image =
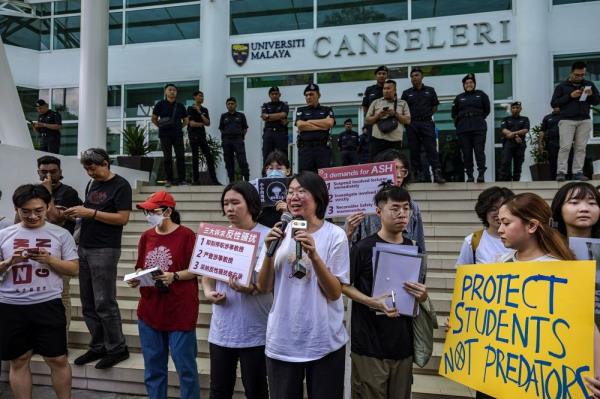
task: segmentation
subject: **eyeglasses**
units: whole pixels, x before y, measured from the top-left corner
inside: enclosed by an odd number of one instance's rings
[[[161,208],[155,208],[157,209],[149,210],[143,209],[143,212],[145,216],[150,215],[161,215],[166,211]]]
[[[291,198],[296,194],[299,196],[297,197],[304,198],[308,193],[308,191],[304,189],[298,189],[300,190],[292,191],[288,190],[287,193],[287,197],[290,198]]]
[[[409,170],[405,168],[400,168],[402,169],[398,169],[398,173],[401,177],[405,177],[408,176],[409,172]]]

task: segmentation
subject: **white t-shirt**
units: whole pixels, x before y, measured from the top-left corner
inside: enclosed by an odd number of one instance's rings
[[[501,256],[511,251],[511,250],[505,247],[499,237],[494,237],[484,230],[479,243],[475,252],[475,260],[473,259],[472,242],[473,234],[468,235],[464,240],[460,253],[456,263],[456,267],[469,264],[485,264],[498,262]]]
[[[46,264],[42,264],[30,259],[11,266],[0,284],[0,303],[23,305],[35,304],[61,298],[63,288],[62,277]],[[75,241],[69,232],[61,227],[46,222],[42,227],[34,229],[25,228],[19,223],[6,228],[0,231],[0,260],[9,259],[17,248],[44,248],[53,256],[62,260],[77,260],[78,256]]]
[[[288,362],[305,362],[317,360],[339,349],[346,344],[348,337],[344,324],[344,306],[342,298],[332,301],[326,298],[319,285],[312,264],[304,251],[302,261],[307,270],[306,277],[299,279],[292,276],[292,265],[295,258],[296,243],[291,237],[291,226],[287,227],[286,234],[275,255],[274,263],[275,267],[274,300],[269,316],[266,338],[266,355],[271,358]],[[331,273],[337,277],[342,284],[349,284],[349,248],[347,238],[343,229],[326,221],[313,235],[317,252]],[[259,271],[266,251],[264,247],[256,267]]]
[[[516,250],[509,250],[511,251],[507,253],[502,256],[499,261],[500,263],[511,262],[521,262],[521,260],[516,259],[515,254],[516,256]],[[527,261],[528,262],[534,262],[555,261],[559,261],[559,259],[558,259],[553,256],[549,254],[547,254],[537,258]]]
[[[213,304],[211,321],[208,340],[212,344],[230,348],[247,348],[265,345],[268,315],[272,305],[273,297],[271,293],[260,295],[249,295],[240,293],[230,288],[228,284],[222,281],[216,281],[216,291],[226,295],[225,303],[219,305]],[[258,224],[251,230],[260,233],[258,257],[262,251],[264,239],[270,229],[264,225]],[[256,281],[256,271],[252,279]]]

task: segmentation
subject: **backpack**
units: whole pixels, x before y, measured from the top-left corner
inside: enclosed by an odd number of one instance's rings
[[[484,230],[482,229],[477,231],[473,232],[472,236],[471,247],[473,255],[473,262],[476,263],[476,251],[479,245],[483,235]]]

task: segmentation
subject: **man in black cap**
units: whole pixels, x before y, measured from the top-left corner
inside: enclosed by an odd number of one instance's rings
[[[263,104],[261,108],[261,118],[265,123],[264,128],[262,152],[264,161],[273,150],[278,150],[288,155],[288,133],[287,126],[289,122],[288,117],[289,108],[287,103],[280,101],[281,94],[278,87],[275,86],[270,88],[268,93],[271,101]]]
[[[384,84],[388,77],[389,70],[386,66],[382,65],[377,68],[374,73],[376,78],[376,84],[371,86],[367,87],[364,93],[362,103],[363,113],[366,114],[372,102],[377,99],[383,97],[383,88]]]
[[[62,119],[59,113],[49,109],[48,104],[42,99],[38,99],[35,104],[37,113],[39,114],[38,121],[32,124],[33,128],[38,134],[40,138],[40,150],[43,151],[58,154],[60,147],[60,130],[62,127]]]
[[[351,165],[355,165],[359,163],[358,154],[359,140],[359,136],[357,132],[352,130],[353,125],[352,120],[349,118],[344,121],[344,126],[345,130],[339,134],[338,139],[338,147],[340,151],[341,157],[341,161],[343,166]]]
[[[237,104],[237,100],[233,97],[226,99],[226,105],[228,112],[222,114],[220,118],[219,129],[222,135],[222,139],[223,155],[230,184],[235,181],[235,160],[236,158],[242,175],[245,181],[249,181],[249,166],[246,158],[245,145],[244,139],[248,129],[247,121],[244,114],[236,110]]]
[[[330,130],[335,124],[335,118],[332,108],[320,105],[319,101],[320,97],[320,92],[318,84],[309,83],[304,90],[305,99],[307,106],[297,108],[296,116],[296,126],[298,130],[298,140],[297,140],[299,164],[299,172],[306,170],[316,172],[321,168],[330,167],[331,159],[331,151],[328,145]]]
[[[437,148],[435,126],[432,117],[437,110],[439,102],[435,89],[423,84],[423,74],[422,70],[418,68],[413,68],[410,75],[412,87],[406,90],[402,94],[401,99],[407,102],[410,110],[411,122],[407,127],[407,134],[411,166],[417,175],[416,181],[431,181],[424,177],[422,171],[423,167],[421,161],[421,147],[423,147],[425,153],[428,161],[432,168],[434,182],[442,184],[446,182],[441,173],[441,166]]]
[[[504,181],[520,181],[522,165],[524,160],[526,144],[525,138],[530,128],[530,122],[528,118],[520,115],[522,108],[521,103],[517,101],[511,104],[511,116],[506,117],[501,121],[502,143],[503,144],[499,180]],[[511,163],[512,165],[512,174],[511,171]]]
[[[189,119],[188,132],[188,136],[192,154],[192,171],[193,177],[192,184],[199,185],[199,149],[202,151],[212,183],[216,185],[220,185],[216,175],[215,164],[214,159],[209,147],[207,139],[206,127],[210,126],[209,110],[203,106],[204,99],[204,95],[202,91],[194,91],[193,96],[195,103],[187,108],[187,112]]]

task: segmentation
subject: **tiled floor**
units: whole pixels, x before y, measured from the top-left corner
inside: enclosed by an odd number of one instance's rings
[[[145,397],[141,396],[127,395],[84,390],[76,389],[72,391],[72,399],[140,399]],[[35,386],[33,392],[33,399],[54,399],[57,397],[51,387],[43,386]],[[0,383],[0,399],[13,399],[10,389],[7,383]]]

